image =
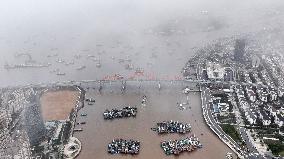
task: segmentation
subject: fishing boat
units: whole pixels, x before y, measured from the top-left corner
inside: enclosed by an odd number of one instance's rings
[[[81,125],[86,124],[86,122],[77,122],[77,125]]]
[[[99,61],[96,65],[97,68],[101,68],[101,63]]]
[[[60,59],[57,59],[56,62],[60,63],[64,63],[64,60]]]
[[[91,102],[93,102],[94,104],[95,100],[96,99],[91,98],[88,98],[84,101]]]
[[[57,73],[56,74],[56,75],[61,76],[63,76],[67,74],[65,73],[59,72]]]
[[[81,116],[87,116],[87,114],[86,113],[82,113]]]
[[[72,61],[64,64],[67,65],[65,66],[74,65],[74,61]]]
[[[75,70],[79,70],[77,71],[82,70],[86,68],[86,66],[82,66],[80,67],[79,67]]]
[[[75,133],[77,131],[83,131],[83,128],[78,128],[80,129],[74,129]]]

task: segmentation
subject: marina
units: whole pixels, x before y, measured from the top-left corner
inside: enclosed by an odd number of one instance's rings
[[[171,133],[176,133],[185,134],[190,132],[191,130],[191,125],[187,123],[181,123],[177,121],[172,121],[172,120],[170,121],[166,121],[157,123],[156,127],[152,128],[152,130],[157,132],[158,134]]]
[[[137,108],[136,107],[132,107],[128,106],[129,107],[124,107],[121,109],[114,109],[108,110],[108,109],[104,111],[103,115],[105,120],[111,120],[117,118],[121,118],[136,117],[137,112]]]
[[[139,141],[131,140],[118,139],[114,139],[109,145],[108,143],[108,150],[107,148],[108,153],[113,154],[123,153],[124,154],[130,154],[135,155],[139,154],[140,147],[140,143]]]
[[[142,82],[140,89],[137,81],[129,82],[127,80],[125,93],[121,95],[121,82],[103,83],[94,85],[90,83],[80,85],[84,88],[90,88],[86,92],[86,99],[97,99],[93,106],[87,105],[88,101],[85,101],[85,106],[78,112],[79,114],[88,112],[88,116],[85,117],[77,116],[77,122],[85,121],[86,125],[76,125],[75,128],[82,128],[85,130],[78,132],[74,132],[74,136],[78,138],[82,143],[82,150],[77,159],[89,158],[87,156],[95,156],[99,158],[118,159],[128,158],[123,155],[112,155],[106,152],[106,146],[114,139],[132,139],[140,141],[141,147],[138,155],[135,155],[135,158],[140,159],[150,158],[161,159],[168,158],[173,159],[175,155],[166,155],[160,145],[162,141],[184,139],[194,134],[199,137],[199,140],[203,147],[189,153],[179,153],[179,159],[193,158],[204,159],[217,159],[224,158],[228,151],[233,153],[217,136],[213,134],[207,125],[203,121],[199,92],[189,92],[188,94],[192,108],[181,111],[176,107],[176,103],[186,101],[186,96],[183,92],[184,85],[183,82],[158,82]],[[168,133],[164,135],[160,135],[150,130],[153,126],[162,121],[182,121],[182,123],[190,123],[191,128],[191,132],[187,134]],[[122,106],[127,105],[133,106],[134,104],[138,109],[138,114],[135,118],[111,121],[106,121],[102,116],[102,112],[113,109],[114,105]],[[145,94],[147,97],[147,102],[145,106],[140,102]],[[161,90],[157,89],[159,83],[163,86]],[[100,85],[103,86],[101,92],[97,91]],[[193,83],[190,87],[196,87]]]
[[[161,142],[161,147],[164,151],[166,155],[179,155],[181,153],[186,151],[189,152],[196,150],[198,148],[202,148],[202,146],[198,138],[194,136],[191,136],[184,139],[182,139],[171,141],[173,140],[165,141]]]

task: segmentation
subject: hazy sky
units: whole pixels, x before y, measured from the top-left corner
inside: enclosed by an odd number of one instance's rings
[[[164,74],[168,71],[173,73],[179,71],[189,57],[194,54],[189,50],[193,47],[200,47],[206,45],[212,41],[223,37],[239,35],[256,32],[267,29],[274,28],[278,28],[282,31],[284,19],[284,0],[45,0],[0,0],[0,56],[1,54],[0,63],[14,62],[14,55],[18,53],[28,53],[32,54],[34,58],[46,61],[45,56],[50,54],[54,48],[58,49],[57,53],[63,57],[72,57],[76,54],[83,54],[82,50],[90,50],[87,54],[93,54],[97,56],[99,51],[95,46],[103,43],[106,56],[99,58],[108,58],[112,56],[120,57],[131,56],[137,58],[137,65],[144,67],[149,61],[156,66],[150,69],[157,73]],[[106,75],[109,70],[111,73],[119,71],[116,66],[106,65],[100,71],[94,72],[100,75]],[[15,78],[13,72],[6,72],[0,65],[0,73],[8,75],[4,81],[0,80],[0,84],[5,83],[10,80]],[[24,75],[28,82],[33,81],[35,72],[31,71],[30,73],[25,73]],[[153,52],[159,54],[159,61],[149,60]],[[77,72],[70,76],[66,75],[66,79],[77,79]],[[171,69],[165,69],[169,64],[170,60],[176,66]],[[40,81],[41,77],[45,79],[51,75],[42,74],[36,79]],[[121,43],[120,50],[115,47]],[[174,54],[176,59],[173,59],[172,54]],[[132,50],[128,50],[124,48],[132,48]],[[80,79],[85,75],[79,75]],[[277,32],[277,35],[282,35]]]

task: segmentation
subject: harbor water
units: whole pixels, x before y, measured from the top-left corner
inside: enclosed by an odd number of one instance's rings
[[[105,84],[100,94],[97,87],[90,87],[86,94],[86,98],[91,98],[97,101],[92,105],[88,105],[88,102],[85,102],[85,106],[79,111],[78,118],[78,122],[86,121],[86,125],[77,125],[78,130],[82,127],[83,131],[75,132],[74,136],[78,138],[82,143],[82,150],[78,158],[83,159],[92,157],[109,159],[120,158],[137,158],[141,159],[150,158],[160,159],[169,158],[177,158],[173,156],[166,156],[160,146],[160,141],[178,139],[195,134],[200,140],[203,147],[192,152],[185,152],[180,155],[179,159],[191,158],[206,159],[218,159],[225,158],[226,153],[231,151],[209,128],[204,121],[202,116],[200,94],[199,92],[190,92],[188,99],[181,89],[188,85],[195,89],[194,84],[179,82],[161,82],[161,88],[159,91],[157,82],[142,82],[141,85],[137,82],[128,82],[126,86],[126,90],[122,95],[120,87],[117,83]],[[141,147],[139,155],[134,156],[117,154],[113,155],[108,154],[107,150],[107,146],[112,140],[117,138],[130,139],[141,141]],[[169,120],[178,121],[191,124],[192,128],[192,132],[188,134],[169,134],[159,135],[150,129],[155,126],[157,122],[167,121]],[[125,106],[135,106],[139,109],[136,117],[108,120],[104,120],[103,113],[106,109],[121,108]],[[190,105],[185,105],[185,109],[181,110],[178,106],[179,103],[187,103],[187,98]],[[140,104],[144,95],[148,98],[145,105]],[[79,116],[85,112],[88,116]]]

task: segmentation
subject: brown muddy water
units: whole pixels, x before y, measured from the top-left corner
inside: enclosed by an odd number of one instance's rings
[[[227,152],[231,152],[229,148],[217,138],[217,137],[206,125],[202,116],[200,96],[200,92],[190,93],[189,95],[190,107],[192,108],[185,110],[178,110],[177,103],[186,101],[186,95],[181,92],[181,87],[171,86],[165,87],[160,91],[151,86],[148,91],[146,87],[143,87],[143,91],[131,91],[121,94],[120,91],[106,91],[101,94],[98,91],[91,89],[87,92],[86,97],[91,97],[96,99],[96,103],[93,105],[87,105],[79,111],[78,121],[87,121],[86,125],[77,126],[76,128],[83,128],[83,132],[75,132],[74,136],[78,138],[82,143],[82,150],[78,158],[79,159],[88,159],[92,158],[105,159],[116,159],[129,158],[146,159],[151,158],[156,159],[173,158],[186,159],[184,158],[205,159],[224,159]],[[165,120],[176,120],[190,123],[192,126],[192,134],[195,134],[200,140],[204,147],[202,148],[190,153],[185,152],[178,156],[166,156],[160,146],[160,142],[164,140],[183,138],[187,135],[170,134],[166,135],[158,135],[149,128],[154,127],[155,123]],[[140,154],[135,156],[118,154],[114,155],[107,154],[107,144],[114,138],[135,139],[141,142]],[[121,119],[110,121],[104,120],[102,114],[105,109],[120,108],[128,105],[138,107],[138,113],[136,118]],[[146,106],[141,106],[141,99],[143,95],[147,95],[148,101]],[[87,117],[81,117],[80,113],[88,113]]]

